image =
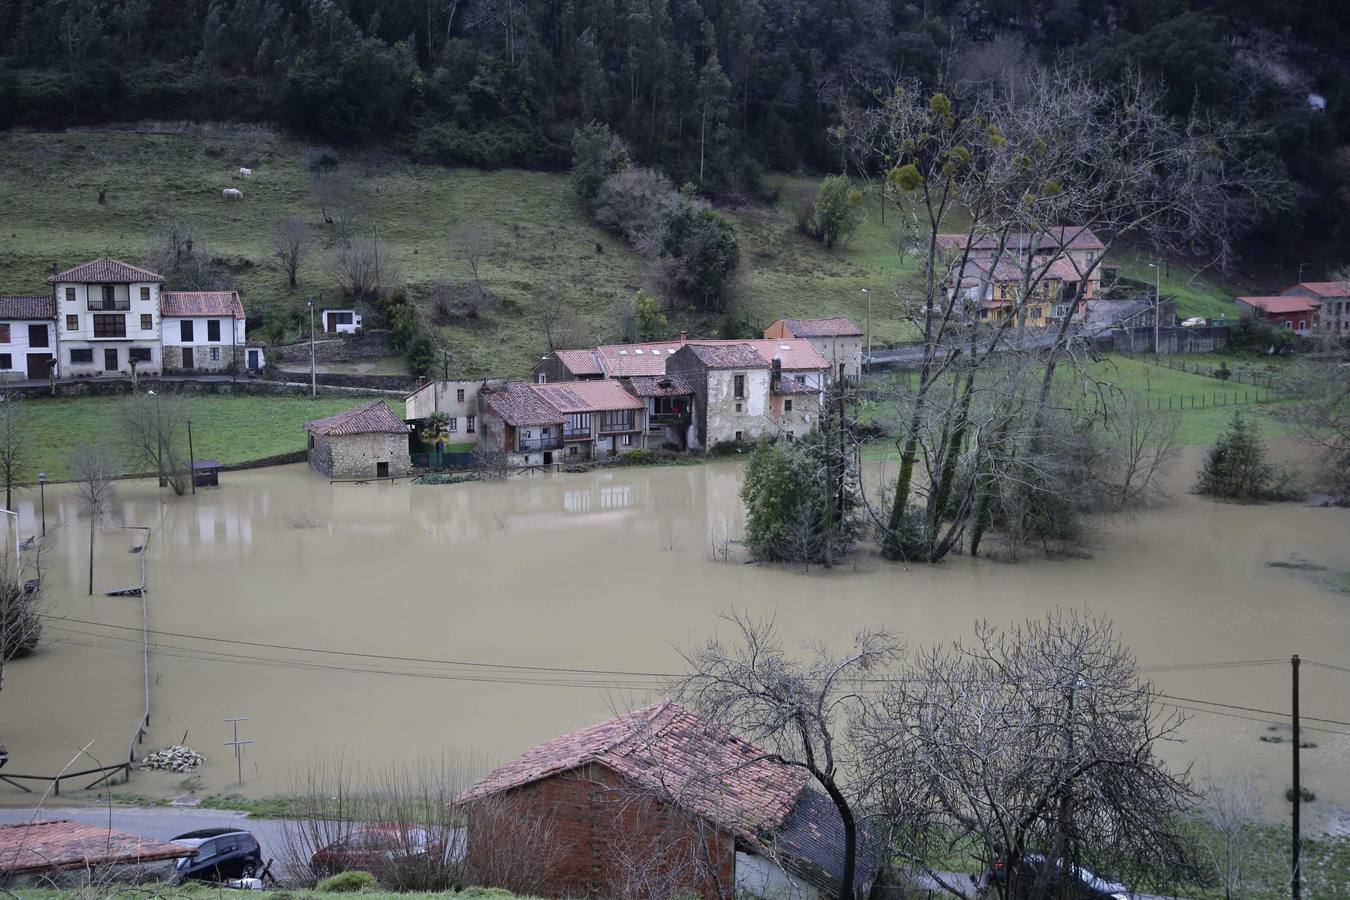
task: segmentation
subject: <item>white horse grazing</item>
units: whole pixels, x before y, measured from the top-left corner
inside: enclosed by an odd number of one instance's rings
[[[223,190],[223,198],[226,200],[243,200],[243,194],[240,190],[232,188],[227,188]]]
[[[251,177],[252,173],[251,168],[244,167],[240,167],[238,171],[240,176],[246,178]]]

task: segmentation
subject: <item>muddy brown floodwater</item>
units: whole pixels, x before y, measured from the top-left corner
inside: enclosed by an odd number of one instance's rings
[[[833,572],[711,562],[706,551],[709,534],[741,532],[738,463],[611,471],[448,486],[331,484],[301,466],[222,474],[222,487],[175,499],[149,481],[120,483],[110,521],[153,526],[149,550],[150,688],[153,725],[142,750],[182,741],[206,753],[203,792],[231,790],[235,768],[222,718],[246,715],[243,793],[262,796],[284,790],[290,771],[320,756],[391,762],[455,749],[498,762],[544,739],[654,697],[646,677],[558,671],[572,669],[668,674],[682,667],[677,650],[719,629],[718,612],[736,608],[774,614],[790,641],[814,635],[841,646],[858,626],[887,625],[915,644],[967,637],[976,618],[1008,622],[1061,606],[1084,607],[1113,618],[1145,667],[1237,660],[1303,658],[1350,665],[1350,598],[1305,573],[1265,565],[1292,555],[1331,567],[1347,565],[1350,511],[1283,504],[1244,508],[1211,503],[1179,492],[1165,507],[1101,527],[1088,558],[1008,564],[955,557],[940,566],[903,568],[866,553]],[[99,537],[96,596],[86,597],[87,522],[68,487],[47,490],[47,523],[63,522],[45,581],[57,620],[39,654],[9,666],[0,700],[0,740],[11,752],[10,772],[53,773],[84,745],[103,763],[123,759],[143,703],[139,599],[102,595],[138,580],[133,532],[108,529]],[[1258,771],[1277,799],[1288,784],[1289,745],[1262,742],[1266,723],[1196,711],[1165,755],[1206,772]],[[1149,673],[1168,694],[1261,709],[1289,708],[1288,664],[1209,670],[1158,668]],[[1350,806],[1350,737],[1310,732],[1318,747],[1303,752],[1305,779],[1318,796],[1312,814]],[[1350,674],[1304,667],[1303,714],[1350,722]],[[181,776],[139,772],[123,791],[162,796],[180,792]],[[1189,483],[1200,456],[1194,447],[1177,467],[1178,488]],[[36,530],[36,496],[22,496],[24,534]],[[23,804],[28,797],[0,784],[0,802]],[[372,653],[382,658],[318,653],[276,646]]]

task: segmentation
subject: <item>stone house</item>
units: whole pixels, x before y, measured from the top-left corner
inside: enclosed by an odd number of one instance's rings
[[[688,449],[688,434],[696,406],[694,390],[682,376],[675,374],[662,375],[637,375],[622,379],[621,383],[627,391],[645,404],[647,427],[647,447],[669,447],[680,451]]]
[[[604,459],[629,450],[646,448],[646,404],[630,393],[618,381],[598,380],[539,384],[528,387],[563,415],[562,435],[564,460]]]
[[[764,331],[763,338],[771,340],[802,339],[812,346],[829,365],[829,370],[832,375],[842,370],[846,378],[856,379],[861,376],[863,359],[863,332],[847,315],[810,319],[778,319]]]
[[[563,446],[564,414],[538,394],[529,383],[518,380],[511,380],[478,391],[478,446],[485,451],[504,453],[509,465],[549,465],[561,460]]]
[[[411,468],[408,434],[411,428],[395,415],[383,400],[376,400],[361,406],[305,424],[308,440],[308,460],[311,467],[333,478],[358,479],[390,477],[407,475]]]
[[[247,343],[245,336],[245,312],[237,291],[200,291],[192,292],[162,291],[160,312],[163,370],[167,372],[204,373],[235,371],[244,366]]]
[[[693,390],[695,410],[688,436],[688,446],[692,449],[707,449],[719,443],[751,441],[774,428],[770,415],[770,365],[748,345],[740,344],[710,346],[690,343],[682,347],[665,362],[668,373],[682,376]]]
[[[478,421],[478,395],[480,390],[487,389],[490,385],[502,383],[503,379],[477,379],[469,380],[427,381],[405,397],[405,419],[415,424],[423,423],[436,413],[446,416],[449,443],[456,444],[477,443],[479,434]]]
[[[837,894],[844,853],[843,824],[834,805],[812,786],[805,771],[766,758],[759,748],[667,701],[601,722],[543,743],[488,775],[456,800],[467,816],[467,854],[471,865],[492,872],[494,857],[508,857],[538,867],[526,875],[547,897],[674,896],[691,893],[708,899],[747,895],[819,900]],[[880,840],[863,827],[852,891],[855,896],[866,896],[884,859]],[[547,834],[548,847],[530,846],[530,835]]]
[[[47,379],[56,361],[56,306],[52,295],[0,296],[0,380]]]
[[[1299,295],[1315,299],[1320,303],[1317,319],[1317,330],[1320,335],[1342,341],[1350,340],[1350,281],[1334,281],[1330,282],[1302,282],[1295,286],[1282,292],[1286,296]]]
[[[163,276],[115,259],[101,258],[50,276],[47,281],[53,286],[59,328],[58,339],[62,354],[60,369],[62,376],[127,373],[157,374],[163,370],[160,322],[160,293],[164,280]]]

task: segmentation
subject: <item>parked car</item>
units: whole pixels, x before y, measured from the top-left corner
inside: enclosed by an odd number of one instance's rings
[[[1181,327],[1200,327],[1205,326],[1208,324],[1206,319],[1202,317],[1190,317],[1181,322]]]
[[[263,869],[260,845],[251,832],[230,828],[213,828],[192,831],[173,838],[174,842],[196,847],[195,856],[180,859],[176,866],[175,875],[178,880],[199,880],[221,883],[234,879],[254,877]]]
[[[1133,892],[1125,885],[1096,874],[1081,865],[1072,868],[1070,877],[1074,884],[1073,897],[1077,900],[1133,900]],[[1054,867],[1048,877],[1048,885],[1056,897],[1063,867],[1061,862],[1048,863],[1045,854],[1038,852],[1030,852],[1025,854],[1017,865],[1017,886],[1024,891],[1029,890],[1046,864]],[[1009,874],[1009,862],[1005,859],[998,859],[986,877],[986,881],[991,884],[1005,883]]]
[[[386,825],[363,825],[357,827],[347,836],[321,848],[313,854],[311,861],[312,871],[317,875],[327,875],[349,870],[363,870],[378,874],[392,865],[404,862],[414,865],[438,866],[448,860],[449,854],[446,840],[432,830],[418,826]]]

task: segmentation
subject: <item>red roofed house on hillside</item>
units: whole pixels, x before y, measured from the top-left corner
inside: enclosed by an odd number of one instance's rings
[[[161,296],[161,316],[163,340],[163,364],[165,372],[217,372],[235,370],[245,366],[255,370],[262,367],[261,351],[254,347],[252,356],[246,359],[245,312],[238,293],[234,291],[214,291],[192,292],[162,291]]]
[[[1319,333],[1330,338],[1343,341],[1350,340],[1350,281],[1332,281],[1328,282],[1303,282],[1281,293],[1286,296],[1299,295],[1315,299],[1320,302],[1317,318],[1317,329]]]
[[[308,460],[311,467],[333,478],[362,479],[402,476],[410,471],[409,435],[410,427],[400,419],[383,400],[376,400],[364,405],[327,417],[308,422],[305,427],[308,437]]]
[[[458,799],[468,816],[468,855],[471,866],[490,873],[495,857],[510,856],[535,862],[541,869],[527,874],[533,890],[551,896],[668,897],[691,891],[707,899],[743,893],[814,900],[835,895],[842,874],[843,848],[842,823],[833,804],[811,786],[805,770],[765,759],[761,749],[667,701],[589,726],[540,745],[488,775]],[[865,897],[883,859],[870,834],[858,854],[853,890]],[[523,835],[547,835],[547,848],[519,846]]]
[[[1242,296],[1235,299],[1236,306],[1242,311],[1281,327],[1291,329],[1300,334],[1308,334],[1317,328],[1317,319],[1320,302],[1317,298],[1301,295],[1253,296]]]
[[[48,379],[56,360],[56,327],[55,303],[51,295],[0,295],[0,380]]]
[[[778,319],[763,332],[764,339],[804,339],[830,364],[831,375],[837,373],[842,364],[845,377],[856,378],[861,376],[863,349],[862,345],[863,331],[847,316],[842,315],[827,318],[813,319]]]

